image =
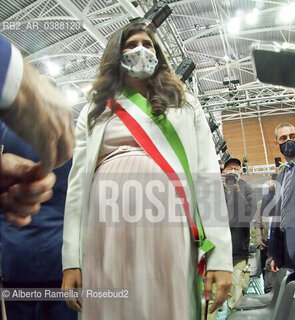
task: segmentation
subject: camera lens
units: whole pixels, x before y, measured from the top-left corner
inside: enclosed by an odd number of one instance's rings
[[[226,179],[225,180],[227,185],[233,185],[237,183],[237,177],[234,173],[230,173],[226,175]]]

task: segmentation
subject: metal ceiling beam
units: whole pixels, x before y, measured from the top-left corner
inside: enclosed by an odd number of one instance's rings
[[[199,68],[194,71],[197,73],[205,73],[216,70],[219,68],[220,68],[220,66],[216,67],[217,66],[210,66],[212,67],[200,68]],[[240,61],[239,66],[243,66],[248,65],[251,63],[252,65],[252,62],[248,61],[250,62],[241,62]],[[201,80],[206,80],[202,77],[206,77],[207,75],[208,74],[204,74],[200,79]],[[242,71],[249,72],[251,71],[242,70]],[[237,68],[233,65],[232,66],[233,68]],[[221,69],[218,70],[221,71]]]
[[[290,89],[270,86],[271,87],[254,88],[252,89],[223,92],[218,95],[205,95],[199,96],[200,103],[205,111],[212,112],[221,112],[226,111],[227,113],[221,116],[228,120],[237,118],[245,113],[248,117],[252,114],[257,114],[258,111],[262,114],[275,114],[287,112],[295,113],[295,91]],[[265,107],[264,110],[256,110],[260,107]]]
[[[54,58],[69,57],[69,56],[80,57],[99,58],[101,58],[102,54],[102,52],[97,54],[93,53],[83,52],[65,52],[67,53],[62,53],[52,54],[41,56],[34,59],[30,59],[29,63],[30,62],[31,63],[42,60],[50,59]]]
[[[88,78],[86,79],[77,79],[73,80],[57,81],[58,86],[59,85],[63,85],[71,83],[75,84],[74,83],[92,82],[94,82],[98,80],[95,78]]]
[[[206,95],[199,96],[200,103],[206,112],[221,112],[226,111],[226,114],[222,115],[223,119],[225,116],[227,120],[239,119],[239,116],[244,113],[249,117],[258,112],[257,107],[264,107],[264,110],[260,110],[260,113],[264,115],[276,115],[287,112],[291,113],[295,113],[295,90],[285,88],[271,86],[251,88],[245,90],[227,91],[220,92],[220,94]]]
[[[89,0],[87,4],[84,8],[82,12],[84,15],[87,15],[89,11],[90,11],[96,0]]]
[[[88,16],[86,17],[91,18],[96,15],[99,14],[109,11],[109,10],[117,8],[121,6],[119,3],[114,3],[114,4],[100,9],[93,12],[89,14],[86,15]],[[83,12],[84,14],[84,11]]]
[[[100,33],[86,16],[69,0],[56,0],[62,8],[63,8],[68,12],[75,18],[83,21],[83,26],[88,33],[96,40],[98,41],[103,48],[106,46],[107,42],[106,38]]]
[[[240,121],[241,117],[244,121],[244,119],[257,119],[258,115],[258,111],[254,111],[256,112],[242,113],[244,114],[238,113],[235,115],[221,116],[221,119],[223,123],[231,121]],[[262,112],[260,112],[260,116],[263,117],[268,117],[279,116],[284,115],[284,116],[288,115],[292,115],[295,116],[295,106],[292,108],[282,109],[281,111],[277,110],[273,112],[270,112],[266,110]]]
[[[79,38],[84,37],[82,36],[88,35],[88,31],[84,31],[64,39],[51,45],[44,48],[26,57],[25,60],[27,60],[27,62],[31,62],[31,60],[33,60],[39,57],[40,55],[45,54],[50,50],[51,50],[67,42],[74,41]]]
[[[258,28],[256,29],[243,31],[238,34],[237,35],[237,36],[242,35],[242,36],[245,35],[256,33],[272,32],[276,31],[280,31],[284,30],[287,31],[291,31],[295,32],[295,28],[294,26],[282,25],[280,26],[265,28]]]
[[[215,59],[216,60],[224,60],[224,58],[219,56],[216,56],[211,54],[200,52],[194,51],[190,51],[188,50],[187,52],[192,55],[199,55]]]
[[[200,81],[208,81],[220,84],[223,84],[223,82],[221,81],[210,79],[204,78],[200,79],[202,78],[199,78]]]
[[[95,25],[95,28],[98,30],[102,28],[118,22],[120,22],[128,18],[129,16],[129,14],[118,13],[114,16],[110,16],[111,19],[107,20],[104,21],[99,23],[100,24]],[[91,20],[95,20],[95,18],[91,18]]]
[[[58,7],[58,4],[55,4],[55,5],[50,8],[50,9],[46,11],[46,15],[47,15],[52,11]],[[51,1],[52,0],[50,0],[50,1]]]
[[[174,17],[192,18],[194,19],[201,20],[208,20],[216,23],[216,18],[205,17],[193,15],[188,15],[184,14],[174,13],[172,12],[171,16]]]
[[[181,1],[171,2],[167,4],[172,8],[176,7],[174,6],[179,6],[185,4],[194,3],[197,1],[195,0],[179,0]]]
[[[89,72],[97,73],[98,66],[90,66],[90,67],[82,69],[77,71],[55,79],[57,83],[65,82],[66,81],[70,82],[75,80],[76,79],[71,80],[71,78],[78,76],[84,73]],[[85,81],[87,81],[86,78]]]
[[[33,3],[18,11],[7,19],[4,21],[9,21],[17,18],[24,13],[33,11],[35,9],[44,2],[47,0],[36,0],[38,1],[34,1]],[[2,3],[1,5],[3,5]]]
[[[218,32],[219,28],[218,26],[213,26],[215,27],[212,27],[201,32],[200,32],[196,35],[183,41],[183,44],[186,45],[195,41],[196,40],[206,36],[207,35],[213,32]]]
[[[214,70],[201,76],[200,79],[204,79],[203,78],[212,76],[212,75],[225,69],[228,69],[229,67],[233,67],[239,64],[244,62],[248,62],[251,58],[250,56],[246,57],[245,57],[236,61],[229,62],[224,65],[217,67],[216,70]]]
[[[64,43],[68,43],[84,36],[89,35],[89,31],[84,31],[72,36],[64,39],[58,42],[44,48],[35,53],[28,56],[26,58],[27,61],[30,62],[40,59],[40,56],[47,53],[48,51],[53,49],[56,47],[60,46]],[[126,18],[126,15],[122,15],[121,17],[117,17],[96,26],[94,27],[98,29],[104,27],[110,24],[118,22]],[[96,42],[100,43],[99,41]],[[73,19],[72,16],[71,19]]]
[[[251,93],[255,95],[257,95],[258,92],[263,94],[266,95],[266,93],[275,94],[276,92],[277,96],[279,96],[286,93],[289,94],[289,93],[293,94],[294,93],[295,95],[295,89],[284,87],[268,85],[264,85],[260,83],[255,82],[247,84],[253,86],[246,88],[241,86],[236,90],[233,92],[236,94],[246,95],[246,94],[250,95]],[[216,94],[219,97],[223,97],[228,95],[229,91],[228,90],[224,90],[222,91],[209,93],[207,94],[199,95],[200,100],[201,99],[216,98]]]
[[[135,8],[135,6],[128,0],[117,0],[120,5],[125,9],[127,13],[129,13],[132,18],[143,17],[144,15],[144,11],[139,7]]]
[[[257,29],[249,30],[245,31],[241,31],[241,32],[235,35],[227,33],[227,37],[232,38],[238,38],[244,35],[252,34],[265,33],[270,32],[283,30],[293,32],[295,32],[295,28],[293,27],[294,28],[285,25],[283,26],[273,27]],[[220,35],[214,35],[205,37],[201,38],[198,38],[198,42],[206,40],[206,41],[215,39],[220,37]]]

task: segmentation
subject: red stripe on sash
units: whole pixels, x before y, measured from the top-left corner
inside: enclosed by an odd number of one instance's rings
[[[115,100],[115,109],[114,111],[119,118],[120,118],[136,140],[140,145],[148,154],[160,167],[165,173],[173,184],[180,199],[183,199],[183,205],[190,227],[194,240],[198,242],[198,235],[199,235],[197,227],[191,218],[189,208],[189,204],[186,198],[185,192],[180,180],[174,170],[169,164],[159,151],[145,131],[135,119]],[[107,106],[111,109],[110,101],[107,101]]]

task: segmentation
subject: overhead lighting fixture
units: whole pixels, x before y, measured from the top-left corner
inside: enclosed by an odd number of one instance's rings
[[[182,82],[184,82],[189,78],[191,74],[194,70],[195,69],[195,65],[193,61],[189,58],[185,57],[181,63],[177,68],[175,72]]]
[[[242,9],[237,9],[236,13],[236,17],[239,18],[243,18],[245,15],[245,11]]]
[[[208,122],[211,132],[212,133],[217,130],[219,126],[217,126],[219,125],[215,123],[214,120],[209,120],[209,122]]]
[[[85,93],[87,93],[94,87],[90,84],[87,85],[81,88],[82,92]]]
[[[57,64],[50,61],[48,63],[47,61],[47,66],[48,72],[50,75],[54,77],[60,74],[60,70],[61,72],[59,65],[57,65]]]
[[[246,18],[245,18],[248,25],[255,25],[257,23],[259,14],[259,10],[256,8],[254,8],[251,12],[246,15]]]
[[[247,168],[248,160],[247,156],[245,156],[242,161],[242,169],[243,173],[246,173],[247,172]]]
[[[289,4],[282,7],[279,16],[279,20],[283,23],[288,24],[292,22],[294,20],[295,16],[295,2],[293,2]]]
[[[219,154],[217,153],[222,152],[224,153],[227,149],[226,141],[221,138],[217,143],[215,147],[216,149],[216,153]]]
[[[233,35],[236,34],[238,34],[240,30],[241,26],[241,18],[237,17],[233,18],[228,22],[227,27],[228,32]]]
[[[226,55],[222,58],[227,62],[231,61],[230,60],[229,56],[227,55]]]
[[[230,154],[226,151],[226,153],[225,151],[221,157],[221,162],[224,163],[230,158]]]
[[[152,23],[155,28],[157,28],[169,17],[172,12],[172,10],[169,6],[165,1],[161,1],[157,3],[144,15],[144,19],[148,20]]]
[[[240,80],[236,77],[230,77],[227,75],[225,75],[223,81],[223,85],[238,84],[240,83]]]

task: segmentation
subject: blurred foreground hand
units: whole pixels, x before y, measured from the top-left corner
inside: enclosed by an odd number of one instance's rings
[[[31,223],[31,215],[37,214],[40,209],[40,204],[50,199],[53,195],[52,188],[56,180],[54,173],[50,173],[45,175],[41,175],[41,163],[35,163],[27,159],[8,153],[1,156],[0,179],[0,203],[2,208],[5,212],[6,219],[13,224],[21,227]]]
[[[1,119],[15,132],[22,138],[32,145],[34,149],[38,152],[41,162],[41,176],[50,172],[55,168],[60,166],[71,158],[74,145],[74,135],[72,114],[71,109],[65,101],[61,93],[50,84],[47,80],[42,78],[29,64],[24,61],[24,67],[23,76],[20,89],[12,105],[5,109],[1,110],[0,115]]]

